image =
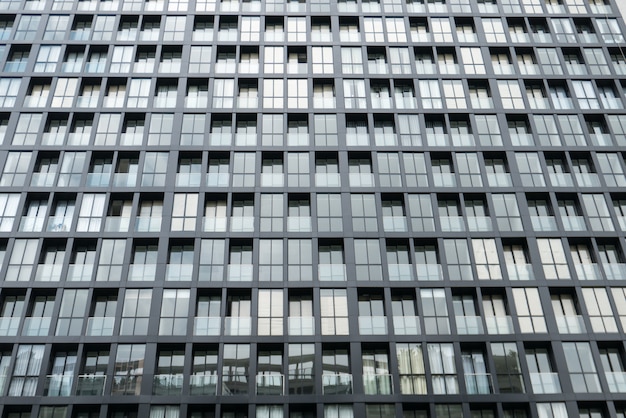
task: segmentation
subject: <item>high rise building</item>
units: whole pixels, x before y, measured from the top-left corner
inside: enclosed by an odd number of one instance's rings
[[[626,418],[626,42],[617,0],[0,0],[0,418]]]

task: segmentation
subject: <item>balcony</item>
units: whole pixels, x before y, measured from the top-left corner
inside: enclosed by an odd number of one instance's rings
[[[490,231],[493,229],[492,225],[491,218],[487,216],[466,216],[469,231],[475,231],[473,232],[479,231],[483,232],[486,231]]]
[[[166,274],[165,281],[191,281],[193,273],[194,265],[192,264],[166,264]]]
[[[315,335],[315,317],[300,317],[288,316],[288,335],[293,336]]]
[[[247,375],[241,374],[231,374],[227,375],[222,375],[222,395],[248,395],[248,379]]]
[[[53,217],[49,218],[46,230],[49,232],[67,232],[71,230],[72,222],[72,216],[68,217]]]
[[[91,277],[93,274],[93,264],[69,264],[67,271],[67,277],[64,279],[70,282],[86,282],[91,281]]]
[[[161,229],[162,218],[158,217],[138,216],[135,222],[135,232],[159,232]]]
[[[153,384],[152,391],[153,395],[180,395],[182,391],[183,381],[183,373],[179,374],[157,374],[153,376]]]
[[[227,272],[227,281],[236,282],[248,282],[252,281],[253,277],[253,264],[229,264]]]
[[[487,173],[487,180],[490,187],[512,187],[512,181],[511,177],[509,173]]]
[[[454,173],[433,173],[433,183],[435,187],[456,187],[456,179]],[[429,144],[433,144],[442,145],[447,144],[447,139],[444,135],[444,139],[435,139],[429,136],[428,140]],[[438,142],[432,142],[436,140]],[[444,141],[446,142],[439,142]]]
[[[60,281],[62,268],[62,265],[58,265],[40,264],[37,268],[35,277],[35,281],[51,282],[52,281]]]
[[[120,146],[141,146],[143,141],[143,132],[126,132],[120,134]],[[119,106],[122,107],[124,106]]]
[[[227,231],[227,217],[203,217],[203,232],[223,232]]]
[[[575,173],[576,180],[579,187],[600,187],[600,183],[599,176],[594,173]]]
[[[405,216],[383,216],[383,228],[385,232],[407,232],[407,224]]]
[[[352,374],[326,374],[326,373],[322,375],[322,395],[337,395],[352,394]]]
[[[349,183],[351,187],[374,187],[375,183],[375,176],[371,173],[349,173]]]
[[[225,324],[224,335],[231,336],[247,336],[251,335],[252,319],[251,317],[225,317]]]
[[[258,374],[256,377],[256,395],[276,395],[281,396],[285,394],[284,376],[281,374]]]
[[[358,316],[359,332],[360,335],[385,335],[388,333],[387,328],[387,316]]]
[[[220,335],[221,325],[221,317],[194,317],[194,336],[216,336]]]
[[[128,281],[154,281],[156,276],[157,264],[132,264],[129,266]]]
[[[86,186],[91,187],[108,187],[110,182],[111,173],[88,173],[86,180]]]
[[[585,231],[586,229],[585,221],[583,216],[562,216],[561,219],[563,223],[564,230],[569,231]]]
[[[556,316],[555,318],[557,325],[559,333],[564,334],[578,334],[586,332],[586,328],[584,322],[583,316],[579,315],[573,316]]]
[[[626,279],[626,263],[608,263],[602,265],[605,275],[608,280],[622,280]]]
[[[509,280],[518,280],[523,281],[534,280],[534,273],[532,268],[532,264],[506,264],[506,269]]]
[[[38,232],[43,229],[44,221],[44,217],[38,216],[23,216],[20,221],[19,227],[19,231],[24,232]]]
[[[494,317],[496,316],[486,316],[485,321],[488,334],[496,335],[507,334],[513,334],[513,326],[512,317],[510,316]]]
[[[176,176],[176,187],[199,187],[201,182],[201,177],[200,173],[178,173]]]
[[[261,187],[284,187],[284,173],[261,173]]]
[[[130,224],[130,217],[109,216],[105,218],[105,227],[104,232],[128,232]]]
[[[393,393],[393,380],[391,374],[363,374],[363,380],[364,394],[369,395],[389,395]]]
[[[492,376],[488,373],[464,373],[466,389],[468,394],[489,394],[493,393]]]
[[[465,231],[465,225],[464,220],[462,216],[440,216],[441,228],[443,232],[458,232]]]
[[[206,177],[206,182],[208,187],[229,187],[230,173],[208,173]]]
[[[410,264],[388,264],[388,272],[390,281],[413,281],[413,266]]]
[[[417,264],[415,265],[417,281],[439,281],[443,280],[443,272],[441,264]]]
[[[196,395],[213,396],[217,395],[217,390],[218,376],[214,374],[195,374],[190,376],[190,395]]]
[[[44,396],[56,397],[57,396],[70,396],[73,380],[73,375],[47,375],[46,379],[44,391]]]
[[[106,380],[106,375],[80,375],[77,377],[76,394],[78,396],[103,396]]]
[[[626,393],[626,372],[621,371],[619,372],[605,372],[605,376],[608,384],[609,390],[612,393]]]
[[[231,216],[231,232],[254,232],[254,220],[255,220],[253,216]]]
[[[534,231],[555,231],[559,228],[557,228],[556,220],[554,216],[531,216],[532,227]]]
[[[482,322],[482,318],[479,316],[455,316],[457,331],[459,335],[474,335],[483,334],[484,330]]]
[[[115,322],[115,317],[88,317],[86,336],[112,336]]]
[[[137,173],[115,173],[113,177],[113,186],[118,187],[135,187],[137,182]]]
[[[574,185],[573,179],[570,173],[549,173],[549,177],[552,187],[573,187]]]
[[[0,336],[16,336],[19,328],[20,318],[18,317],[2,317],[0,320]]]
[[[27,336],[46,336],[48,335],[52,317],[27,317],[24,322],[24,326],[23,328],[22,335]]]
[[[591,142],[593,145],[598,146],[612,146],[613,142],[610,134],[604,133],[592,133],[591,135],[590,133]]]
[[[318,281],[346,281],[346,264],[318,264]]]
[[[393,323],[394,331],[395,335],[419,335],[421,330],[419,316],[393,316]]]
[[[558,373],[546,372],[541,373],[539,372],[530,372],[530,378],[532,387],[535,394],[548,394],[561,393],[560,381],[559,380]]]
[[[602,280],[602,276],[601,272],[600,265],[596,263],[590,263],[588,264],[574,264],[575,268],[576,274],[579,280],[591,281]]]
[[[338,173],[315,173],[315,181],[316,187],[340,187],[341,183],[340,174]]]
[[[311,216],[289,216],[287,219],[287,232],[311,232],[312,228]]]
[[[56,177],[56,173],[33,173],[31,180],[31,187],[53,187],[55,178]]]

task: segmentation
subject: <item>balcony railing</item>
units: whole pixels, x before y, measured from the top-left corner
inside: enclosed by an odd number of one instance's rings
[[[602,276],[600,266],[596,263],[590,263],[588,264],[574,264],[575,268],[576,274],[579,280],[590,280],[588,281],[602,280]]]
[[[284,183],[284,173],[261,173],[261,187],[283,187]]]
[[[546,372],[541,373],[539,372],[530,372],[530,378],[532,387],[535,394],[547,394],[560,393],[561,391],[560,383],[558,373]]]
[[[582,231],[586,230],[585,220],[583,216],[562,216],[561,219],[563,223],[564,230],[569,231]]]
[[[135,232],[159,232],[161,229],[162,217],[154,217],[140,216],[136,218],[135,225]]]
[[[511,316],[503,316],[499,317],[491,316],[486,316],[485,318],[487,333],[496,335],[503,334],[513,334],[513,324]]]
[[[322,374],[322,395],[331,395],[352,394],[352,374]]]
[[[287,218],[287,232],[311,232],[312,228],[311,216],[291,216]]]
[[[389,232],[407,232],[407,224],[405,216],[383,216],[383,227],[384,231]]]
[[[482,318],[479,316],[455,316],[456,321],[457,331],[459,335],[475,335],[484,333],[484,329],[482,323]]]
[[[584,322],[583,315],[577,315],[575,316],[557,316],[555,317],[559,333],[566,334],[578,334],[586,332],[586,328]]]
[[[288,316],[288,328],[289,326],[288,334],[292,336],[315,335],[315,317],[300,317]]]
[[[230,173],[208,173],[206,177],[206,182],[208,187],[228,187],[229,185]]]
[[[62,265],[56,265],[40,264],[36,270],[35,281],[43,281],[47,282],[52,281],[60,281],[62,268]]]
[[[387,335],[387,316],[359,316],[358,319],[359,327],[359,331],[360,335]]]
[[[132,218],[126,217],[112,216],[108,216],[105,220],[105,225],[104,232],[128,232],[130,224],[130,219]]]
[[[410,264],[388,264],[388,272],[390,281],[413,281],[413,266]]]
[[[214,374],[195,374],[190,376],[190,395],[196,395],[213,396],[217,395],[217,390],[218,376]]]
[[[438,281],[443,280],[443,272],[441,264],[415,264],[416,271],[417,281]]]
[[[48,335],[52,317],[26,317],[25,320],[22,335],[27,336],[46,336]]]
[[[131,264],[129,267],[128,281],[154,281],[155,279],[157,268],[157,264]]]
[[[193,273],[194,265],[192,264],[166,264],[166,281],[191,281]]]
[[[469,231],[490,231],[493,229],[492,226],[491,218],[487,216],[466,216]]]
[[[231,232],[254,232],[254,222],[255,218],[252,216],[231,216]]]
[[[54,397],[59,396],[70,396],[73,380],[73,375],[47,375],[46,378],[44,393],[44,396],[50,396]]]
[[[318,279],[321,281],[346,281],[346,268],[345,264],[318,264]]]
[[[224,334],[228,336],[247,336],[251,335],[252,317],[226,317],[225,319]]]
[[[608,280],[622,280],[626,279],[626,263],[608,263],[603,265],[603,269],[606,276]]]
[[[227,217],[203,217],[203,232],[223,232],[227,231]]]
[[[252,281],[253,273],[253,264],[229,264],[228,267],[227,277],[227,281],[240,282],[244,282]]]
[[[284,395],[285,391],[284,376],[281,374],[258,374],[256,377],[256,395]]]
[[[393,316],[393,321],[394,333],[397,335],[419,335],[421,330],[419,318],[418,316]]]
[[[374,187],[375,183],[375,179],[373,174],[369,173],[349,173],[349,181],[351,187]]]
[[[363,374],[363,381],[364,393],[367,395],[389,395],[393,393],[393,380],[391,374]]]
[[[215,336],[220,335],[221,325],[221,317],[194,317],[194,336]]]
[[[20,317],[4,317],[0,319],[0,336],[16,336],[18,331],[20,321]]]
[[[152,391],[153,395],[180,395],[182,391],[183,381],[183,373],[179,374],[157,374],[153,376],[153,386]]]
[[[76,394],[78,396],[103,396],[106,380],[106,375],[80,375],[77,377]]]
[[[91,336],[112,336],[115,322],[115,317],[89,317],[87,323],[87,330],[86,335]]]
[[[626,393],[626,372],[620,371],[622,372],[605,372],[606,379],[608,384],[609,390],[612,393]]]
[[[556,231],[557,227],[556,220],[554,216],[531,216],[531,220],[534,231]]]
[[[573,187],[574,184],[573,179],[570,173],[550,173],[549,175],[550,181],[553,187]]]
[[[487,373],[464,373],[466,389],[468,394],[488,394],[493,393],[493,389],[492,380],[491,374]]]
[[[506,264],[506,268],[508,276],[509,276],[509,280],[518,280],[523,281],[534,280],[534,273],[532,268],[532,264]]]
[[[341,187],[340,173],[315,173],[315,182],[317,187]]]
[[[56,173],[33,173],[31,180],[31,187],[53,187],[55,178],[56,177]]]
[[[247,395],[249,391],[248,386],[248,376],[244,374],[229,374],[222,376],[222,395]]]
[[[441,227],[442,231],[447,232],[456,232],[465,231],[465,227],[464,218],[461,216],[441,216],[440,219]]]

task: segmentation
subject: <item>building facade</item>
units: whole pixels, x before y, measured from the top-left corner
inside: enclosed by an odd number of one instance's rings
[[[0,416],[4,418],[496,418],[626,418],[626,41],[616,0],[0,0]]]

